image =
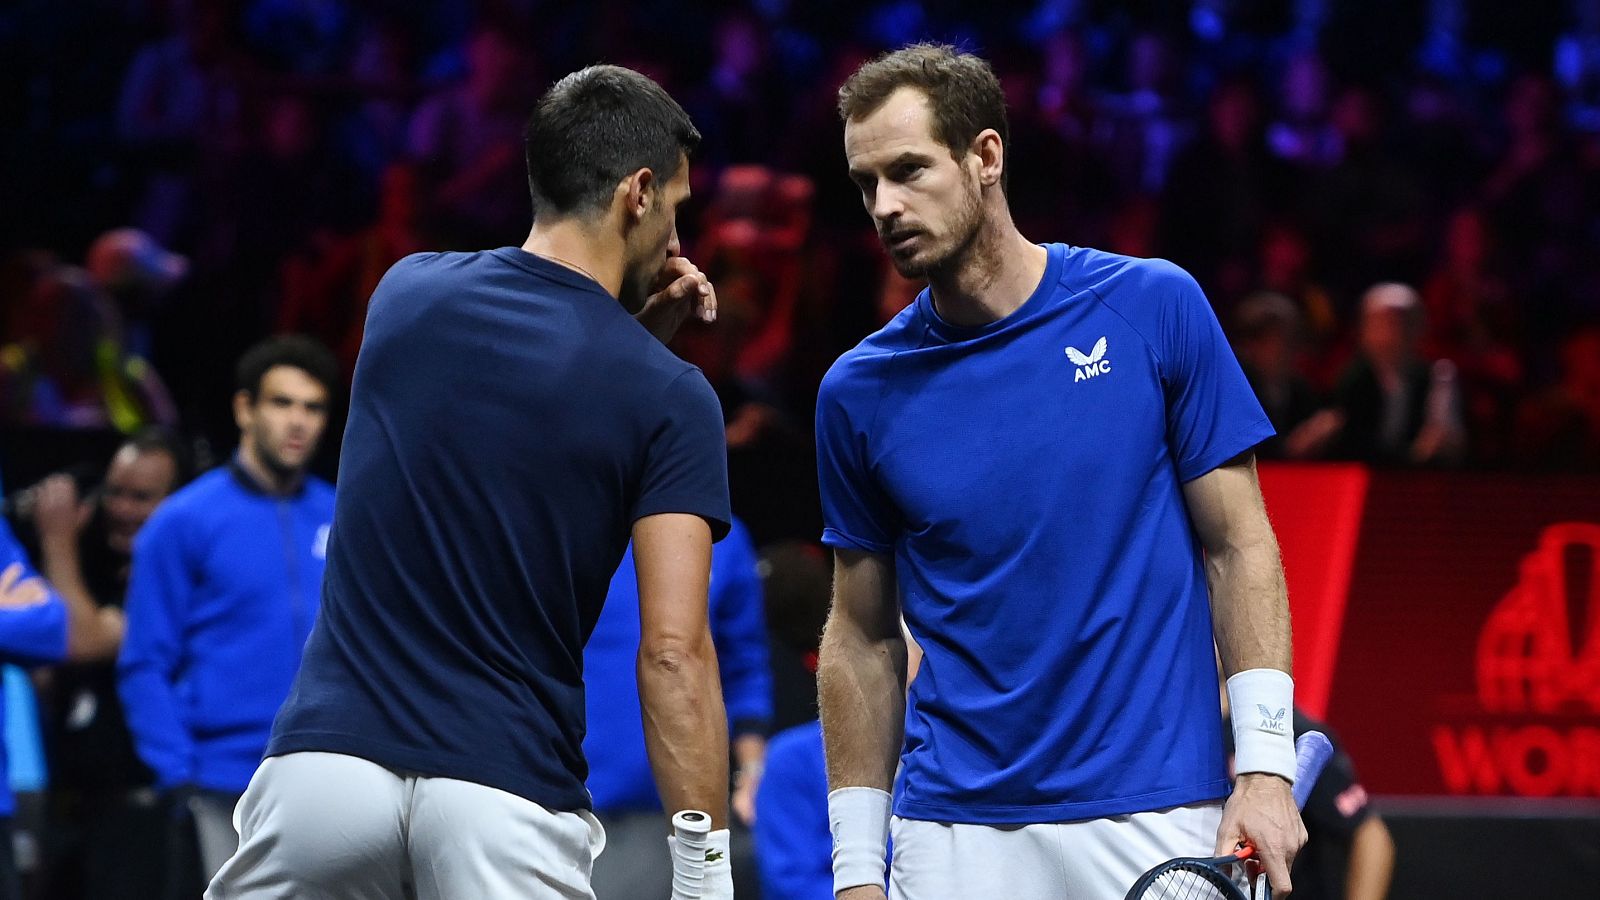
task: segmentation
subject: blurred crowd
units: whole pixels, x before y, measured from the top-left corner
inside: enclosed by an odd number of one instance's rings
[[[1385,464],[1593,470],[1600,466],[1600,133],[1600,0],[1511,8],[1466,0],[1411,3],[1235,0],[1127,3],[1068,0],[972,5],[937,0],[557,3],[540,0],[100,0],[71,6],[23,1],[0,11],[0,157],[6,166],[0,209],[0,415],[9,426],[130,432],[157,422],[218,445],[232,440],[226,405],[230,362],[259,336],[292,330],[322,339],[350,373],[371,288],[393,260],[418,249],[515,245],[527,230],[519,131],[532,100],[553,77],[599,59],[648,72],[682,100],[706,136],[683,229],[687,253],[717,281],[725,313],[714,328],[687,328],[676,348],[706,371],[724,398],[736,472],[770,465],[803,476],[814,388],[830,360],[908,302],[917,289],[886,266],[843,168],[833,91],[847,71],[881,48],[926,36],[957,41],[993,58],[1011,103],[1011,204],[1029,236],[1175,260],[1201,280],[1281,433],[1269,456],[1364,459]],[[756,489],[744,496],[759,535],[808,532],[809,503]]]
[[[957,2],[953,0],[678,0],[215,0],[19,0],[0,8],[0,453],[10,497],[5,508],[43,569],[82,571],[84,609],[121,607],[135,534],[167,492],[228,457],[259,384],[235,382],[234,362],[266,335],[299,332],[331,350],[339,383],[324,386],[328,433],[310,470],[333,475],[341,409],[372,288],[392,262],[414,251],[518,245],[529,225],[519,134],[531,104],[553,77],[600,60],[647,72],[683,103],[706,136],[680,223],[686,253],[717,283],[721,310],[715,326],[685,325],[673,348],[704,370],[724,401],[734,505],[764,557],[765,611],[775,703],[757,731],[806,722],[815,712],[809,670],[827,593],[814,478],[811,419],[818,380],[836,356],[907,305],[920,288],[889,267],[845,172],[834,92],[846,74],[879,50],[922,38],[950,40],[990,57],[1008,94],[1010,206],[1029,237],[1174,260],[1201,281],[1280,435],[1261,454],[1288,459],[1357,459],[1380,465],[1600,472],[1600,0],[1526,5],[1463,0],[1266,0]],[[91,841],[108,820],[126,840],[162,834],[154,777],[119,723],[99,737],[50,746],[67,805],[110,783],[117,809],[76,813],[54,844]],[[52,727],[119,718],[111,668],[125,625],[115,611],[74,624],[75,655],[100,666],[41,680]],[[755,821],[762,754],[752,749],[740,815]],[[806,734],[776,746],[811,760],[820,745]],[[167,852],[148,842],[128,845],[145,862]]]

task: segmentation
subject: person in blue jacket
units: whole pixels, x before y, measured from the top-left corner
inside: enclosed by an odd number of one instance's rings
[[[0,519],[0,662],[29,666],[60,661],[66,657],[68,646],[68,620],[66,605],[35,573],[9,526]],[[0,740],[0,900],[19,900],[22,896],[12,853],[11,821],[14,811],[14,800],[10,791],[4,743]],[[0,693],[0,722],[4,719],[3,693]]]
[[[647,757],[635,668],[640,639],[639,597],[631,545],[611,582],[599,619],[583,653],[588,728],[582,748],[589,763],[588,788],[607,835],[607,848],[595,861],[592,884],[597,897],[658,896],[671,881],[671,863],[662,837],[669,831]],[[736,817],[748,826],[754,816],[754,795],[764,762],[767,733],[772,716],[772,689],[762,591],[754,543],[745,526],[735,519],[727,537],[713,547],[709,591],[710,625],[721,677],[736,772],[731,804]]]
[[[240,359],[233,408],[242,439],[233,459],[167,498],[136,538],[126,605],[127,628],[118,663],[119,690],[136,748],[180,819],[186,811],[194,826],[199,878],[209,880],[237,847],[231,812],[262,758],[275,714],[287,696],[318,609],[334,499],[333,486],[306,473],[326,425],[338,375],[335,360],[323,346],[307,338],[286,335],[258,343]],[[187,872],[169,872],[169,893],[187,893]]]

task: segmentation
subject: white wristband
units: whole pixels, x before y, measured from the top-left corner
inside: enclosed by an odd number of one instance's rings
[[[883,790],[867,787],[847,787],[832,791],[828,796],[829,824],[833,839],[832,848],[833,885],[835,893],[862,885],[885,885],[886,857],[891,801],[891,795]]]
[[[699,833],[693,827],[685,829],[676,815],[673,821],[675,834],[668,838],[670,855],[673,867],[671,900],[732,900],[734,893],[729,854],[730,838],[729,828]]]
[[[1287,673],[1271,668],[1256,668],[1237,673],[1227,680],[1231,722],[1234,736],[1236,773],[1267,773],[1281,776],[1292,783],[1295,776],[1295,753],[1293,733],[1293,680]]]

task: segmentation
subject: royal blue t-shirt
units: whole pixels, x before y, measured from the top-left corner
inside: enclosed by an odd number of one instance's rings
[[[517,794],[553,810],[586,809],[582,653],[636,519],[659,513],[699,514],[721,538],[730,520],[723,425],[716,397],[700,372],[668,351],[593,280],[518,248],[408,256],[390,269],[373,295],[355,375],[340,468],[322,607],[292,693],[278,717],[267,755],[317,750],[355,755],[401,771],[471,781]]]
[[[981,327],[959,328],[940,319],[926,290],[906,310],[839,360],[823,381],[817,411],[820,480],[828,545],[893,556],[904,619],[926,654],[909,696],[898,814],[911,819],[991,824],[1055,822],[1111,816],[1221,798],[1228,788],[1222,751],[1209,605],[1200,547],[1180,488],[1273,434],[1197,283],[1175,265],[1049,244],[1047,269],[1035,293],[1012,315]]]

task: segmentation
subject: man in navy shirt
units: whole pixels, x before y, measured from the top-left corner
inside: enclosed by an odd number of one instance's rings
[[[175,810],[192,818],[198,853],[198,880],[181,870],[168,872],[171,893],[193,895],[186,882],[206,883],[237,847],[232,812],[262,757],[274,716],[287,695],[317,611],[333,507],[333,486],[306,473],[326,424],[338,373],[330,351],[308,338],[286,335],[257,344],[239,360],[233,407],[241,442],[233,459],[168,497],[136,536],[126,603],[126,631],[118,661],[118,688],[136,750]]]
[[[1256,845],[1275,890],[1289,890],[1288,866],[1305,836],[1290,795],[1293,760],[1288,612],[1277,549],[1258,490],[1251,449],[1273,433],[1195,281],[1173,264],[1027,240],[1012,223],[1005,192],[1007,126],[1002,91],[985,61],[945,46],[917,45],[861,67],[839,91],[849,172],[898,271],[931,283],[908,308],[833,365],[820,388],[816,423],[826,542],[835,549],[835,600],[821,653],[820,698],[828,760],[835,888],[842,900],[882,898],[892,779],[902,766],[894,803],[892,893],[901,898],[1121,898],[1142,870],[1172,856],[1204,856],[1247,839]],[[1230,800],[1214,692],[1213,627],[1230,680],[1241,772]],[[926,656],[906,699],[901,615]]]
[[[700,138],[685,113],[657,84],[631,70],[599,65],[562,78],[538,103],[526,129],[525,148],[535,219],[522,247],[407,256],[386,274],[371,300],[352,391],[322,610],[293,691],[276,721],[268,757],[237,810],[242,846],[212,884],[211,897],[592,897],[589,872],[603,841],[585,790],[583,648],[631,536],[638,578],[641,628],[637,665],[645,735],[665,809],[707,811],[715,829],[702,862],[706,897],[732,896],[727,854],[727,730],[706,606],[711,546],[730,526],[723,427],[717,399],[703,376],[661,343],[691,314],[713,319],[715,299],[707,279],[679,255],[674,213],[689,191],[687,156]]]

